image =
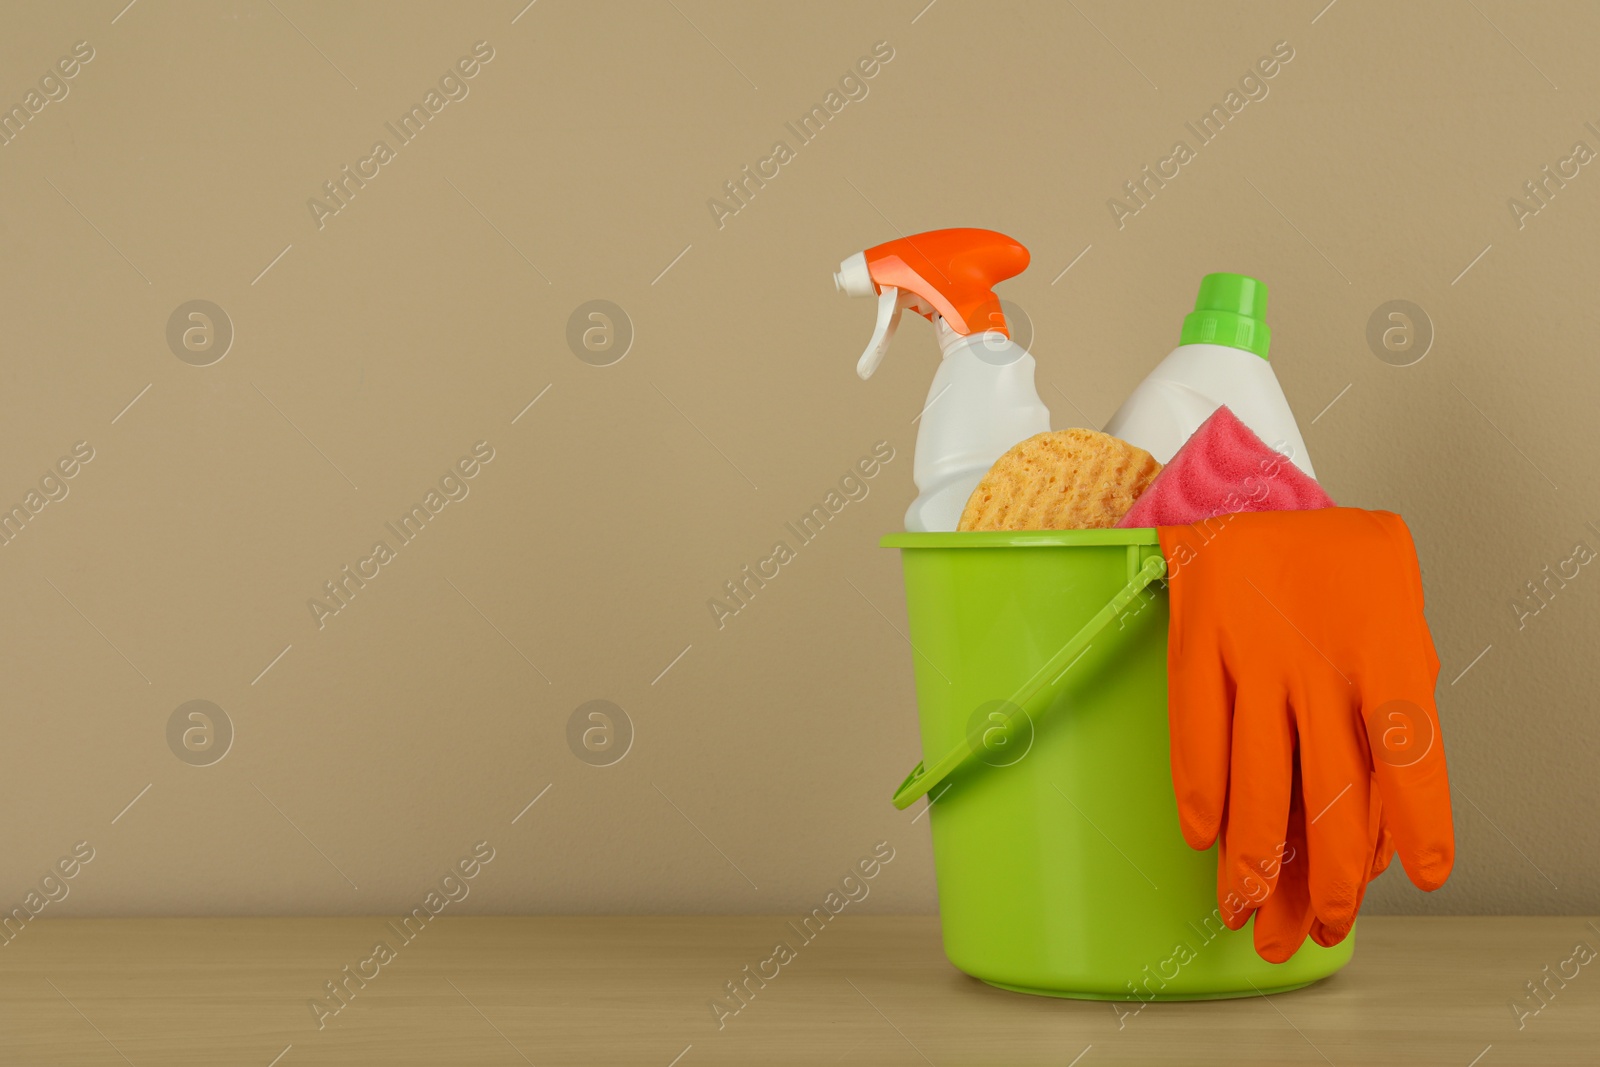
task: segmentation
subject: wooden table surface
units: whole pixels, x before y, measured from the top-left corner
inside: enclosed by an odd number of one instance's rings
[[[995,990],[957,972],[941,955],[937,918],[851,915],[832,925],[720,1029],[708,1004],[743,967],[765,958],[784,933],[785,917],[440,918],[406,945],[383,918],[35,921],[0,949],[0,1064],[296,1066],[314,1064],[590,1064],[695,1067],[706,1064],[1183,1064],[1440,1065],[1600,1064],[1600,922],[1581,918],[1363,918],[1351,966],[1315,987],[1266,999],[1149,1005],[1129,1016],[1127,1006],[1032,997]],[[343,978],[346,965],[372,976],[332,1015],[325,983]],[[1571,977],[1548,980],[1542,1008],[1525,985],[1563,971]],[[394,948],[392,959],[368,963],[379,940]]]

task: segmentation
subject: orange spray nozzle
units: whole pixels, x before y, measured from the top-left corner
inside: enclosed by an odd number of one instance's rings
[[[938,314],[957,334],[968,335],[992,330],[1010,336],[994,285],[1023,271],[1031,261],[1028,251],[1020,243],[998,232],[973,228],[953,228],[927,232],[883,243],[846,259],[835,277],[836,287],[852,295],[879,297],[878,327],[857,368],[864,379],[875,370],[898,323],[899,310],[908,308],[931,320]]]

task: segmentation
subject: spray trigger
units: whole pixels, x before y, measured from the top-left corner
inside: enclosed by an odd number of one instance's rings
[[[879,366],[898,327],[903,309],[911,305],[915,298],[892,286],[885,286],[878,296],[877,317],[873,334],[857,365],[857,371],[860,378],[869,379]]]

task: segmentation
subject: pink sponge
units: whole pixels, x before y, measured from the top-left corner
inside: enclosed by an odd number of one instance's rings
[[[1225,514],[1244,512],[1312,510],[1336,506],[1315,480],[1268,446],[1225,406],[1219,408],[1192,434],[1117,525],[1121,528],[1187,525]]]

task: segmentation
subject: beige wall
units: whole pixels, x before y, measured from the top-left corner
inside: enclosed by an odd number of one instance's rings
[[[1594,911],[1596,904],[1596,667],[1600,582],[1587,568],[1520,629],[1512,598],[1580,541],[1600,549],[1595,406],[1600,175],[1586,167],[1520,228],[1506,201],[1581,140],[1600,150],[1599,13],[1584,4],[1256,4],[933,4],[571,4],[336,5],[102,0],[8,12],[0,44],[0,97],[9,107],[82,40],[94,56],[0,153],[4,342],[0,499],[18,504],[79,441],[94,454],[0,553],[6,740],[0,751],[7,909],[80,840],[95,850],[56,914],[349,913],[405,910],[483,839],[494,849],[463,911],[751,912],[807,908],[880,840],[897,850],[866,907],[919,911],[935,906],[927,826],[887,802],[918,749],[897,557],[874,546],[909,502],[913,426],[936,361],[927,325],[909,322],[879,377],[863,385],[852,372],[873,308],[835,294],[829,274],[846,254],[902,233],[955,224],[997,228],[1030,246],[1034,266],[1003,291],[1031,320],[1044,395],[1060,426],[1101,422],[1175,339],[1201,273],[1226,268],[1269,281],[1275,364],[1328,488],[1342,503],[1399,510],[1415,529],[1443,671],[1440,698],[1459,810],[1456,877],[1430,899],[1388,876],[1370,897],[1381,911]],[[880,440],[896,455],[832,526],[719,631],[706,603]],[[1282,40],[1294,57],[1195,159],[1120,227],[1107,203]],[[493,59],[337,213],[316,221],[306,202],[374,142],[481,40]],[[1393,367],[1368,348],[1368,318],[1391,299],[1419,304],[1437,335],[1420,363]],[[622,307],[635,335],[620,363],[590,366],[568,348],[568,317],[597,298]],[[624,708],[635,735],[620,763],[588,766],[568,746],[568,719],[595,698]],[[225,358],[202,368],[173,354],[168,319],[193,299],[220,306],[235,332]],[[168,743],[174,709],[197,698],[221,707],[235,734],[221,761],[192,767]],[[812,144],[785,130],[880,42],[893,56]],[[385,531],[478,444],[492,457],[410,545]],[[306,602],[382,538],[395,557],[320,628]],[[721,227],[706,202],[782,139],[795,158]]]

